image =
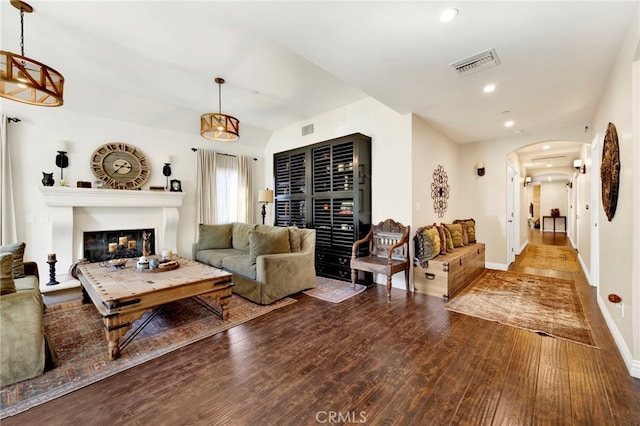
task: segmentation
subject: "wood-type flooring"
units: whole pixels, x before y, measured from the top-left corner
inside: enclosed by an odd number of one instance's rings
[[[2,421],[2,425],[288,425],[341,424],[400,425],[640,425],[640,380],[630,377],[596,303],[595,290],[588,285],[583,273],[559,272],[518,267],[527,250],[512,264],[512,270],[575,280],[600,350],[447,311],[441,298],[393,289],[391,303],[387,303],[385,286],[372,286],[363,293],[338,305],[300,294],[294,304]],[[539,232],[530,232],[530,243],[569,245],[565,235],[541,236]]]

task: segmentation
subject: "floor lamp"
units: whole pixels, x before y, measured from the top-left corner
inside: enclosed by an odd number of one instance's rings
[[[265,222],[266,210],[266,205],[270,203],[273,203],[274,198],[273,197],[273,190],[269,190],[268,188],[264,190],[259,190],[259,197],[258,202],[262,204],[262,209],[261,213],[262,217],[262,223],[264,226]]]

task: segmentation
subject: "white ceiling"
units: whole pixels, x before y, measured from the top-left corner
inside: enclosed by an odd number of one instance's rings
[[[562,2],[549,1],[513,2],[419,2],[373,1],[337,2],[91,1],[33,1],[34,13],[25,15],[25,54],[55,68],[66,77],[64,108],[198,135],[200,113],[218,111],[218,90],[212,79],[219,75],[228,81],[222,88],[222,111],[240,118],[240,125],[275,130],[371,95],[400,113],[416,113],[459,144],[506,137],[516,132],[531,135],[556,129],[583,129],[592,117],[614,59],[638,1]],[[461,79],[448,64],[493,47],[501,64]],[[1,49],[19,52],[19,12],[4,0],[1,5]],[[444,25],[437,19],[442,8],[456,6],[461,14],[453,21]],[[497,90],[488,96],[481,91],[486,82],[496,84]],[[512,129],[502,125],[507,118],[516,122]]]

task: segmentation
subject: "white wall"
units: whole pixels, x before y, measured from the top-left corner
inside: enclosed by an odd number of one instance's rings
[[[118,141],[134,145],[144,152],[151,166],[150,179],[143,189],[152,185],[165,186],[165,178],[162,173],[163,160],[167,155],[171,155],[172,179],[181,180],[185,198],[179,212],[178,247],[174,248],[179,254],[190,257],[192,244],[195,240],[196,220],[195,205],[196,154],[191,151],[191,147],[211,149],[221,152],[256,157],[254,180],[255,187],[262,186],[264,162],[262,153],[239,143],[233,144],[209,141],[199,136],[199,118],[194,116],[194,129],[192,134],[184,134],[65,110],[65,106],[58,108],[49,108],[32,106],[2,99],[0,103],[4,114],[22,119],[21,123],[11,123],[8,128],[16,202],[16,208],[18,240],[26,242],[26,259],[38,262],[41,278],[48,280],[46,259],[52,247],[50,213],[39,190],[42,186],[42,172],[54,172],[54,179],[59,185],[60,171],[55,165],[57,140],[67,140],[69,147],[69,167],[64,170],[64,178],[74,186],[78,180],[94,182],[89,160],[94,149],[107,142]],[[241,137],[246,141],[267,139],[271,133],[245,125]],[[70,265],[57,264],[58,271],[63,274]]]
[[[640,258],[637,244],[631,243],[638,238],[630,234],[634,227],[634,214],[637,220],[638,212],[633,210],[638,194],[633,185],[640,185],[637,175],[634,182],[634,170],[640,166],[634,152],[640,142],[639,133],[633,133],[634,123],[638,118],[632,116],[632,111],[638,112],[638,106],[633,104],[633,65],[640,41],[640,7],[636,7],[636,12],[615,62],[607,84],[592,121],[594,130],[604,137],[609,122],[614,123],[618,132],[620,159],[620,182],[617,209],[614,217],[609,222],[600,204],[594,207],[599,215],[599,237],[600,241],[599,264],[600,269],[598,294],[601,308],[625,360],[635,376],[640,378],[640,332],[637,324],[632,321],[639,318],[637,311],[639,308],[637,295],[640,290],[640,282],[633,280],[635,266]],[[624,304],[624,309],[607,301],[607,294],[619,294]]]
[[[265,160],[264,181],[273,186],[273,154],[295,148],[354,133],[361,133],[372,138],[372,222],[376,223],[391,218],[404,224],[411,224],[411,116],[399,114],[372,98],[362,100],[284,128],[274,132],[265,150]],[[314,123],[314,134],[301,137],[301,127]],[[405,288],[404,277],[398,273],[393,282],[394,287]],[[272,210],[268,213],[271,221]],[[378,277],[376,282],[383,282]]]
[[[559,208],[561,216],[568,216],[567,187],[565,181],[553,181],[551,182],[542,182],[541,185],[540,196],[541,216],[551,216],[551,208]],[[545,231],[549,230],[553,230],[553,220],[546,219],[548,220],[544,223]],[[556,220],[556,229],[564,229],[564,226],[560,220]]]

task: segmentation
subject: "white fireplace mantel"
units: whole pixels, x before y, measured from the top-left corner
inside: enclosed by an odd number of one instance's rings
[[[58,262],[57,266],[59,271],[66,271],[80,256],[74,252],[74,236],[83,230],[74,228],[74,209],[85,208],[99,208],[101,214],[129,212],[133,215],[142,212],[160,211],[159,216],[159,223],[148,224],[157,229],[156,242],[163,248],[177,248],[177,234],[179,218],[178,209],[182,204],[185,193],[179,192],[100,189],[61,187],[41,187],[40,190],[44,197],[45,203],[51,210],[52,230],[52,253],[56,253]],[[76,247],[80,248],[80,241],[76,241]],[[56,286],[50,286],[47,291],[53,290]],[[67,278],[61,276],[59,280]]]

